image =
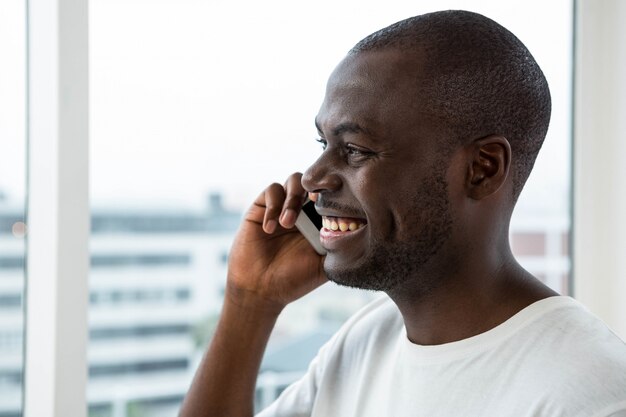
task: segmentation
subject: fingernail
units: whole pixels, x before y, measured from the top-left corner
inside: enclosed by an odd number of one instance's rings
[[[281,218],[281,224],[285,227],[290,227],[295,223],[296,217],[296,212],[292,209],[286,209],[283,214]]]
[[[268,220],[266,223],[265,227],[265,231],[270,234],[274,232],[276,230],[277,226],[277,221],[275,220]]]
[[[318,194],[318,193],[309,192],[308,195],[310,200],[314,202],[317,200]]]

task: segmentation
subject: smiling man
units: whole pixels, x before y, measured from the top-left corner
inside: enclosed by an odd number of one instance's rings
[[[360,41],[332,73],[316,123],[324,150],[305,174],[293,174],[283,185],[273,184],[261,193],[248,212],[233,244],[223,311],[218,328],[181,411],[182,416],[252,416],[256,375],[270,333],[282,308],[329,280],[351,287],[383,291],[385,295],[359,312],[322,348],[305,376],[286,390],[261,416],[379,417],[390,416],[626,417],[626,345],[572,298],[558,296],[521,267],[511,253],[508,237],[510,216],[546,134],[550,115],[550,95],[546,79],[531,54],[514,35],[488,18],[470,12],[448,11],[413,17],[385,28]],[[308,192],[325,222],[319,237],[328,254],[320,257],[293,226]]]

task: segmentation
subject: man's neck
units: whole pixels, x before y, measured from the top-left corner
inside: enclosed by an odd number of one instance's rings
[[[440,285],[425,291],[419,286],[419,279],[414,279],[388,293],[390,297],[397,305],[404,319],[408,337],[413,343],[424,345],[434,345],[452,342],[468,338],[487,331],[499,325],[529,305],[544,298],[558,294],[543,284],[526,271],[511,257],[499,265],[469,265],[465,268],[456,268],[459,272],[440,277]],[[428,281],[433,282],[431,276]]]

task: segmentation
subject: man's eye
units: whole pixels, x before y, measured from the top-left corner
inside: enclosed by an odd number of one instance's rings
[[[323,150],[326,150],[327,146],[327,141],[325,139],[321,138],[317,138],[316,141],[321,144]]]
[[[348,156],[357,157],[364,157],[371,156],[372,152],[353,145],[348,144],[345,148],[345,152]]]
[[[346,148],[346,152],[348,155],[352,155],[356,156],[365,155],[366,152],[353,146],[347,146]]]

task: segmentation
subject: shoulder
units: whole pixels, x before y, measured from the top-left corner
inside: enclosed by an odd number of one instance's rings
[[[626,343],[621,339],[601,320],[590,312],[581,304],[573,299],[571,308],[562,312],[562,322],[559,326],[559,335],[562,339],[563,350],[561,355],[564,366],[576,367],[580,370],[577,374],[579,381],[590,380],[596,388],[606,391],[606,384],[613,385],[621,390],[621,399],[626,401]]]
[[[537,326],[539,332],[559,353],[556,362],[566,363],[575,360],[578,366],[591,367],[603,364],[613,364],[611,368],[620,367],[626,372],[626,344],[601,320],[590,312],[580,303],[570,297],[563,297],[560,301],[561,306],[545,316]]]
[[[555,300],[547,300],[544,304],[553,306],[518,335],[526,338],[527,355],[523,361],[532,370],[534,383],[545,388],[549,398],[562,404],[571,404],[572,415],[596,415],[598,411],[626,400],[626,344],[605,325],[601,320],[591,313],[580,303],[569,297],[555,297]]]

